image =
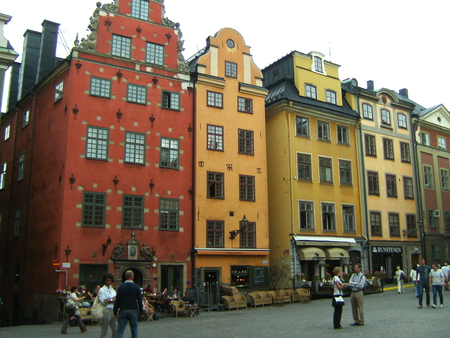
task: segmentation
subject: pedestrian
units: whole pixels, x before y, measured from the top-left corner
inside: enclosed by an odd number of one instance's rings
[[[333,319],[334,329],[342,329],[341,323],[342,309],[345,304],[343,297],[343,290],[348,284],[343,283],[341,279],[342,271],[341,267],[335,267],[333,270],[334,277],[333,278],[334,293],[333,294],[332,305],[334,309]]]
[[[440,302],[440,306],[442,309],[443,305],[443,299],[442,288],[445,284],[445,280],[443,272],[439,269],[438,268],[437,264],[432,264],[432,270],[429,275],[430,283],[432,287],[433,295],[433,301],[432,308],[436,309],[437,308],[436,303],[437,297],[437,293],[439,293]]]
[[[139,316],[143,316],[143,307],[141,291],[139,286],[134,283],[134,275],[133,271],[129,270],[125,272],[125,282],[119,286],[117,293],[113,311],[115,319],[118,320],[117,338],[123,338],[124,332],[127,322],[129,322],[132,334],[132,338],[138,338],[138,320]]]
[[[98,295],[99,302],[105,306],[104,311],[104,315],[102,321],[101,335],[100,338],[105,338],[108,330],[108,326],[110,326],[112,333],[111,338],[117,338],[117,324],[114,317],[114,304],[116,297],[116,292],[112,286],[114,280],[114,276],[110,273],[106,273],[102,279],[104,286],[100,288]]]
[[[363,291],[366,284],[366,279],[364,275],[361,271],[362,269],[361,264],[354,264],[354,272],[349,280],[349,284],[352,290],[351,295],[351,300],[352,312],[354,323],[350,326],[360,326],[364,325],[363,299]]]
[[[443,272],[445,280],[445,284],[444,289],[447,290],[448,290],[448,283],[450,276],[450,268],[447,261],[445,261],[442,266],[441,271]]]
[[[418,308],[420,309],[422,308],[423,296],[423,292],[425,288],[426,297],[426,301],[427,307],[430,307],[430,297],[429,290],[430,292],[429,274],[431,270],[430,266],[426,265],[425,263],[425,259],[422,258],[420,261],[420,265],[417,268],[418,275],[416,278],[416,284],[418,284],[419,290],[419,304]]]
[[[410,272],[410,276],[411,280],[413,283],[416,296],[417,299],[419,296],[419,285],[415,282],[417,281],[415,280],[420,278],[418,271],[417,273],[417,265],[413,264],[413,265]]]
[[[405,274],[403,270],[401,270],[400,266],[397,266],[397,269],[395,273],[395,276],[397,280],[398,288],[398,293],[405,293],[404,288],[404,280],[406,280],[406,278]]]
[[[76,294],[77,288],[76,286],[71,287],[71,292],[68,300],[66,306],[66,317],[63,323],[62,329],[61,330],[61,334],[67,334],[67,330],[69,322],[72,318],[76,319],[81,332],[84,333],[87,329],[81,318],[79,309],[80,303],[85,297],[78,298]]]

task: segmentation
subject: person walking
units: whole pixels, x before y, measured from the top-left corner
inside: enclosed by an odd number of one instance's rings
[[[397,280],[398,288],[398,293],[405,293],[404,288],[404,281],[406,278],[405,274],[403,270],[401,270],[400,266],[397,266],[397,269],[395,273],[395,276]]]
[[[436,309],[437,308],[436,303],[437,297],[437,293],[439,293],[440,302],[440,306],[442,309],[443,305],[443,299],[442,288],[445,284],[445,278],[443,273],[438,267],[436,264],[432,264],[432,270],[429,275],[430,283],[432,287],[433,297],[433,301],[432,308]]]
[[[114,281],[114,276],[110,273],[106,273],[102,279],[104,286],[100,289],[98,294],[99,302],[105,306],[103,319],[102,320],[102,325],[100,338],[106,338],[109,325],[111,328],[112,334],[111,337],[116,338],[117,336],[117,324],[115,320],[113,311],[114,309],[114,304],[116,297],[116,293],[112,285]]]
[[[123,338],[124,332],[127,322],[129,322],[132,334],[132,338],[138,338],[138,317],[143,315],[143,307],[141,291],[138,285],[134,283],[134,275],[133,271],[129,270],[125,272],[125,282],[119,286],[116,297],[113,310],[115,319],[118,320],[117,338]]]
[[[417,299],[419,296],[419,285],[415,282],[417,281],[415,280],[420,278],[418,271],[417,273],[417,266],[413,264],[413,265],[410,272],[410,276],[411,280],[413,283],[416,296]]]
[[[333,298],[332,301],[332,305],[334,309],[333,319],[334,329],[342,329],[341,323],[342,309],[345,304],[343,298],[342,299],[343,294],[343,290],[348,284],[343,283],[341,279],[342,271],[341,267],[334,267],[333,272],[334,276],[332,281],[334,288]]]
[[[352,290],[351,295],[351,300],[352,312],[354,323],[350,326],[360,326],[364,325],[363,299],[363,290],[366,284],[366,279],[364,275],[361,271],[361,264],[354,264],[354,272],[349,280],[349,284]]]
[[[426,265],[425,263],[425,259],[422,258],[420,261],[420,265],[417,268],[417,273],[416,281],[415,281],[419,288],[419,304],[418,308],[420,309],[422,308],[423,298],[423,292],[425,288],[426,298],[426,303],[429,308],[430,306],[430,292],[429,294],[430,289],[429,274],[431,270],[430,266]]]
[[[448,283],[450,276],[450,268],[447,261],[444,261],[443,265],[442,266],[441,271],[443,272],[445,280],[445,284],[444,289],[447,290],[448,290]]]
[[[79,309],[80,303],[85,297],[77,297],[76,293],[77,287],[73,286],[75,287],[71,287],[71,292],[66,307],[66,317],[61,330],[61,334],[67,334],[67,330],[69,323],[70,319],[73,317],[76,319],[81,332],[84,333],[87,329],[81,318]]]

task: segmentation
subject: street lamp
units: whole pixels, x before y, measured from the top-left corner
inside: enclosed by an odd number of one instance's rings
[[[237,236],[238,235],[247,228],[249,222],[244,213],[243,219],[240,221],[240,225],[241,225],[239,230],[234,230],[230,231],[230,239],[235,239]]]

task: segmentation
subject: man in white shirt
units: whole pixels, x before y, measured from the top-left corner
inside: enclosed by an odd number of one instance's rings
[[[366,283],[366,279],[364,275],[361,271],[361,264],[354,264],[354,273],[350,279],[349,284],[352,290],[351,297],[352,312],[353,316],[354,322],[351,326],[360,326],[364,325],[363,299],[363,290]]]
[[[442,273],[443,272],[445,279],[445,284],[444,289],[447,290],[448,290],[448,282],[450,277],[449,272],[450,272],[450,268],[447,261],[445,261],[442,266],[441,269]]]
[[[101,338],[105,338],[108,330],[108,326],[112,327],[111,328],[112,334],[111,338],[116,338],[117,334],[117,324],[114,318],[113,309],[116,296],[116,292],[112,286],[114,280],[114,276],[110,273],[108,273],[103,276],[103,282],[104,286],[100,290],[98,295],[100,303],[105,306],[104,316],[102,321]]]

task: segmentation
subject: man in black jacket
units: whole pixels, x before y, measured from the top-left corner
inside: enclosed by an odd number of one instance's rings
[[[125,274],[126,281],[118,288],[116,299],[114,305],[114,316],[118,323],[117,338],[123,338],[123,335],[128,320],[129,321],[132,334],[132,338],[138,338],[138,317],[143,315],[143,307],[141,291],[139,286],[133,282],[134,278],[134,272],[128,269]],[[119,314],[117,313],[120,308]]]

